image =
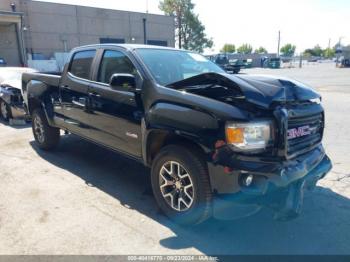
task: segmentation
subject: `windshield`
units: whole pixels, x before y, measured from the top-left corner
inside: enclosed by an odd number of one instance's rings
[[[226,73],[221,68],[203,56],[193,52],[177,50],[147,49],[137,49],[137,52],[151,73],[158,83],[165,86],[191,77],[205,73],[211,72],[222,73]]]

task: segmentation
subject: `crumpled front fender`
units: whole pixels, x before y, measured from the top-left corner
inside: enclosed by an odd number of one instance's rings
[[[0,87],[0,99],[1,99],[7,103],[8,104],[12,103],[11,102],[11,96],[14,95],[13,91],[8,89],[6,89],[2,87]]]

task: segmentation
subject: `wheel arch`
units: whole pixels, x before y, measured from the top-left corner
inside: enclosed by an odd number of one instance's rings
[[[43,110],[44,113],[49,124],[49,125],[54,126],[55,126],[53,118],[54,116],[53,106],[51,102],[47,99],[45,99],[43,100],[37,97],[33,97],[28,99],[28,111],[29,115],[33,115],[31,114],[35,111],[33,110],[39,109]]]
[[[172,219],[181,224],[198,224],[209,218],[212,214],[212,200],[213,194],[207,162],[203,160],[199,154],[205,153],[199,144],[192,140],[182,136],[177,135],[173,136],[171,135],[165,138],[163,143],[163,147],[160,147],[160,153],[156,155],[151,171],[151,181],[154,195],[158,204],[163,212]],[[163,184],[160,179],[160,177],[165,177],[160,173],[165,163],[174,163],[170,161],[174,161],[178,164],[183,165],[191,179],[191,182],[194,188],[195,195],[191,196],[195,199],[194,208],[190,207],[189,213],[175,213],[180,211],[169,205],[169,201],[166,200],[166,196],[162,190]],[[176,179],[177,175],[176,174],[174,179],[174,175],[172,171],[173,185],[177,187],[170,190],[177,190],[177,194],[183,194],[179,191],[183,190],[184,182],[179,179]],[[166,186],[170,186],[167,182]],[[173,200],[170,201],[174,204]],[[180,185],[176,184],[180,182]]]
[[[31,115],[34,111],[35,110],[39,108],[43,109],[42,106],[43,108],[41,100],[37,99],[39,98],[33,97],[28,99],[28,113]]]
[[[202,157],[205,162],[207,162],[207,154],[209,150],[205,146],[194,140],[184,135],[178,134],[174,132],[166,130],[153,130],[148,132],[145,138],[144,145],[143,155],[144,161],[147,166],[151,166],[156,156],[160,151],[164,147],[170,145],[178,145],[183,146],[197,153]]]

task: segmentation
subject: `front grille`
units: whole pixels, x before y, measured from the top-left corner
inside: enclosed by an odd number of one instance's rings
[[[310,149],[315,145],[320,143],[322,139],[324,124],[324,118],[323,113],[319,113],[313,115],[291,118],[288,119],[288,130],[296,131],[293,137],[287,139],[287,155],[292,156],[300,154]]]

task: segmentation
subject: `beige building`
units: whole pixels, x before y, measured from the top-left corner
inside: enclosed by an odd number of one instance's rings
[[[0,0],[0,58],[4,58],[8,65],[15,65],[26,64],[28,59],[49,59],[53,58],[55,53],[67,52],[74,47],[88,44],[103,43],[142,43],[175,47],[175,29],[173,17],[167,16],[88,7],[43,2],[28,0]]]

